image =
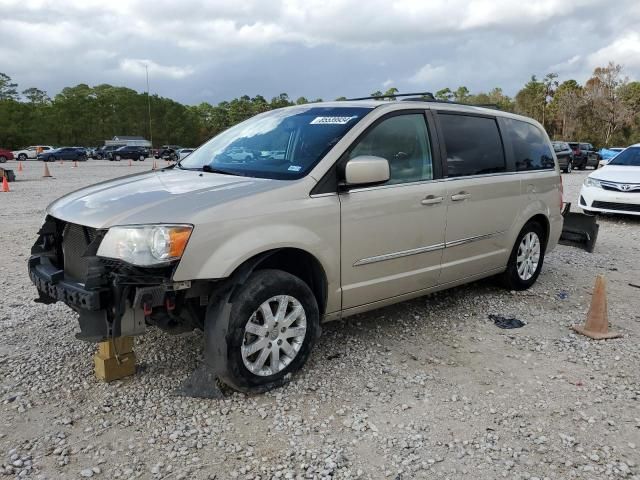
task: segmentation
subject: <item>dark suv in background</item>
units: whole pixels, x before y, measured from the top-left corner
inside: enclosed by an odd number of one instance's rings
[[[597,153],[592,144],[588,143],[574,142],[567,142],[573,151],[574,156],[573,167],[582,170],[586,169],[587,166],[597,168],[599,159]]]
[[[558,161],[558,164],[561,170],[566,173],[571,173],[573,168],[574,160],[574,154],[572,149],[568,143],[559,141],[552,142],[554,150],[556,156]]]
[[[92,155],[92,159],[100,160],[109,158],[110,153],[117,149],[123,145],[109,145],[101,147],[95,149]]]
[[[149,151],[147,148],[138,146],[123,146],[109,153],[109,160],[112,161],[114,160],[119,161],[123,159],[130,159],[136,161],[143,161],[149,157]]]

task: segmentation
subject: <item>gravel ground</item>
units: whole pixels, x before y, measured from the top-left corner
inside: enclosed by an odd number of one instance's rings
[[[26,262],[47,204],[64,193],[86,185],[152,167],[149,160],[142,164],[89,161],[74,169],[70,163],[49,165],[55,179],[41,179],[42,163],[29,161],[10,193],[0,193],[0,251],[2,255],[0,318],[0,475],[36,478],[262,479],[275,478],[438,478],[513,479],[640,478],[640,291],[628,283],[640,283],[640,218],[600,217],[600,235],[595,254],[561,246],[548,256],[537,285],[523,293],[506,292],[487,280],[323,326],[323,334],[306,368],[287,387],[259,396],[232,395],[222,401],[185,398],[172,393],[196,366],[203,345],[199,332],[173,338],[155,330],[135,341],[140,373],[131,378],[105,385],[92,376],[94,345],[75,340],[76,315],[64,305],[43,306],[32,301],[36,294],[26,274]],[[607,275],[611,326],[625,337],[598,343],[573,334],[568,326],[585,320],[596,273]],[[527,324],[519,330],[500,330],[487,318],[491,313],[517,317]],[[564,175],[565,198],[575,202],[585,171]]]

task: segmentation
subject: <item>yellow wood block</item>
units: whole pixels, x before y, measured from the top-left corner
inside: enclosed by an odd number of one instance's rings
[[[135,374],[136,368],[136,357],[134,352],[119,354],[118,358],[114,357],[104,357],[99,352],[94,355],[95,374],[98,379],[109,382]]]
[[[103,358],[109,358],[117,356],[115,354],[122,355],[133,351],[133,337],[127,336],[122,337],[118,337],[99,343],[98,352]]]

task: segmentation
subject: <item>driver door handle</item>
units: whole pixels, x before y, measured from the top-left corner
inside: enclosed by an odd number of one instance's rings
[[[460,201],[465,200],[471,197],[471,195],[470,194],[463,191],[464,192],[460,192],[451,196],[451,200],[454,201]]]
[[[444,199],[441,195],[437,197],[433,195],[427,195],[421,202],[422,205],[432,205],[441,203]]]

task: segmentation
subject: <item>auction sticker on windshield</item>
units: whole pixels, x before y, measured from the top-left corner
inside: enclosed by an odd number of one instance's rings
[[[327,124],[342,125],[347,124],[351,120],[358,117],[354,116],[347,117],[337,116],[319,116],[312,120],[309,124]]]

